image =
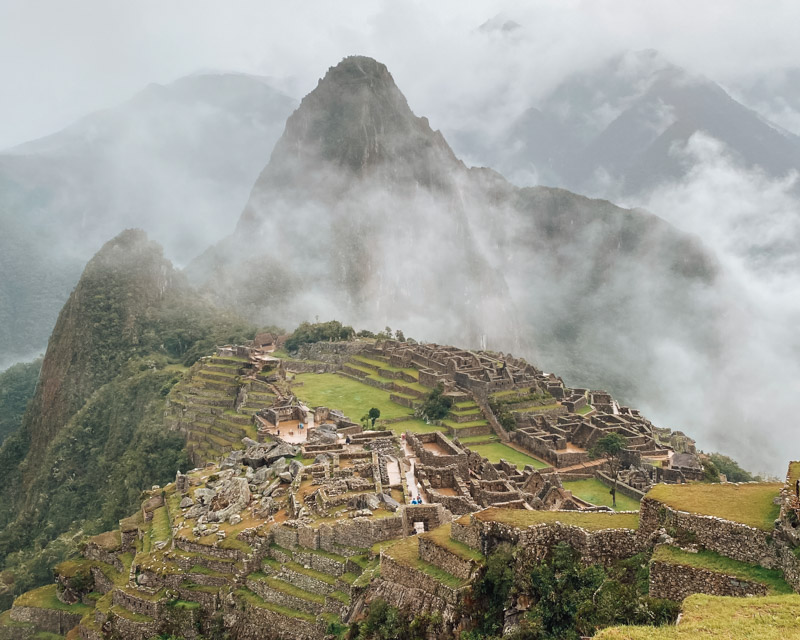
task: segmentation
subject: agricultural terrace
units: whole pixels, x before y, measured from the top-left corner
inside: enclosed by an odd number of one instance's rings
[[[680,623],[674,627],[630,626],[613,627],[597,632],[594,640],[692,640],[699,638],[710,640],[785,640],[798,637],[798,621],[800,617],[800,596],[796,594],[790,595],[742,598],[711,596],[697,593],[684,600]]]
[[[502,458],[521,469],[526,465],[530,465],[538,469],[548,467],[549,465],[525,453],[500,442],[495,442],[486,444],[466,444],[469,448],[487,459],[494,464],[499,463]]]
[[[589,479],[563,482],[563,488],[570,491],[578,497],[599,506],[605,506],[612,507],[612,498],[610,494],[610,488],[598,479],[594,478]],[[634,511],[640,509],[639,501],[622,494],[618,490],[616,496],[616,509],[622,511]]]
[[[792,594],[793,590],[785,581],[781,571],[748,564],[737,561],[708,550],[702,550],[698,552],[690,552],[674,547],[664,545],[657,547],[652,557],[653,560],[675,565],[679,565],[721,573],[733,576],[740,579],[765,585],[769,591],[769,595]]]
[[[709,484],[661,484],[654,486],[646,496],[678,510],[703,515],[713,516],[769,531],[773,530],[773,524],[779,513],[779,506],[773,503],[783,485],[779,483]]]
[[[639,517],[637,513],[592,512],[566,511],[533,511],[518,509],[506,509],[491,507],[471,515],[482,522],[492,521],[516,527],[523,528],[540,524],[560,522],[565,525],[577,526],[589,531],[594,531],[608,529],[638,529],[639,523]],[[468,519],[469,515],[461,517]]]

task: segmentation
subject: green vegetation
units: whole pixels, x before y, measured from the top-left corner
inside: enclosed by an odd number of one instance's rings
[[[536,561],[520,566],[510,547],[502,546],[489,557],[484,573],[475,581],[471,615],[476,627],[460,635],[464,640],[493,639],[502,636],[506,601],[512,590],[532,604],[522,616],[518,628],[507,637],[523,640],[541,640],[570,639],[593,635],[597,629],[620,623],[662,625],[674,622],[680,609],[678,603],[647,597],[647,559],[643,556],[636,556],[607,569],[599,565],[584,565],[580,560],[579,554],[563,542],[553,547],[544,562]]]
[[[725,475],[728,482],[748,482],[761,480],[760,478],[741,468],[736,461],[729,457],[719,453],[710,453],[709,458],[719,472]]]
[[[292,352],[296,351],[303,344],[314,343],[324,341],[331,341],[348,340],[352,339],[355,335],[353,328],[348,326],[344,326],[339,322],[334,320],[329,322],[312,324],[307,322],[302,323],[291,335],[285,342],[285,347],[287,351]]]
[[[494,521],[522,528],[539,524],[559,522],[563,524],[577,526],[590,531],[615,528],[638,529],[639,519],[638,514],[599,512],[551,511],[533,511],[514,509],[504,509],[492,507],[476,513],[474,517],[482,521]]]
[[[419,540],[417,536],[412,536],[403,539],[390,546],[385,549],[385,553],[398,562],[416,569],[427,574],[450,588],[458,589],[467,582],[423,560],[419,556]]]
[[[380,408],[382,417],[388,419],[406,416],[411,417],[409,409],[393,402],[389,399],[390,393],[381,389],[375,388],[346,377],[335,374],[320,374],[308,373],[295,376],[295,382],[302,382],[302,386],[296,386],[293,390],[299,397],[311,406],[325,406],[340,410],[349,417],[356,419],[363,414],[365,406]]]
[[[800,596],[794,595],[741,598],[708,596],[703,594],[695,594],[684,600],[682,611],[681,622],[678,626],[657,628],[642,626],[627,626],[605,629],[595,636],[596,640],[694,640],[699,637],[708,640],[786,640],[797,636],[797,622],[800,617]]]
[[[779,507],[772,502],[778,495],[782,485],[778,483],[754,483],[741,485],[729,484],[694,484],[672,485],[660,484],[653,487],[647,495],[677,510],[704,515],[710,515],[769,531],[773,530],[773,524],[779,513]]]
[[[427,640],[432,637],[436,637],[442,630],[442,621],[441,614],[437,612],[432,614],[412,617],[400,610],[387,604],[384,600],[377,599],[370,603],[366,616],[362,621],[356,622],[352,625],[347,636],[348,640]]]
[[[452,398],[444,395],[444,388],[442,384],[438,384],[429,394],[420,407],[417,412],[417,416],[431,420],[440,420],[446,417],[450,410],[453,403]]]
[[[610,470],[613,483],[611,489],[612,507],[616,509],[616,496],[619,473],[622,467],[622,454],[627,445],[627,439],[619,433],[611,432],[598,439],[592,448],[588,451],[590,459],[596,459],[600,458],[605,459],[606,463]]]
[[[56,594],[56,585],[52,584],[29,591],[19,596],[14,602],[14,606],[28,607],[32,607],[65,611],[72,613],[85,614],[91,611],[91,607],[80,602],[70,605],[65,604],[59,600]]]
[[[315,616],[305,612],[295,610],[282,606],[264,601],[260,596],[245,588],[235,590],[234,594],[252,606],[267,609],[283,615],[311,622],[315,622]]]
[[[588,404],[583,407],[582,407],[575,412],[579,415],[585,415],[589,413],[593,410],[593,407]]]
[[[685,552],[678,548],[664,545],[657,548],[653,555],[653,560],[692,567],[731,575],[743,580],[759,583],[768,586],[770,595],[793,594],[792,588],[785,582],[781,571],[767,569],[760,566],[756,566],[737,561],[707,550],[703,550],[696,553]]]
[[[530,465],[535,468],[543,468],[549,466],[545,463],[531,456],[499,442],[479,445],[469,445],[470,449],[478,453],[493,463],[498,463],[501,458],[506,460],[510,463],[522,468],[526,465]]]
[[[575,495],[582,499],[599,506],[613,506],[609,487],[596,478],[589,478],[591,479],[572,481],[563,481],[563,488],[569,490]],[[616,499],[617,504],[615,508],[622,511],[635,511],[639,509],[640,505],[638,501],[622,494],[617,494]]]
[[[42,360],[40,358],[32,362],[15,364],[0,374],[0,445],[10,435],[18,430],[22,423],[22,419],[29,400],[33,397],[38,376],[41,368]]]
[[[424,537],[429,538],[437,544],[463,559],[468,560],[472,560],[480,562],[484,562],[484,555],[461,542],[451,538],[451,525],[448,523],[421,535]]]
[[[418,434],[423,433],[431,433],[437,431],[442,431],[442,428],[436,425],[426,424],[423,420],[417,419],[408,419],[410,420],[385,425],[395,433],[399,434],[408,431]]]

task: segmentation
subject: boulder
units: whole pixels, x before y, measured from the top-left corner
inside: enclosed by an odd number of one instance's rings
[[[280,444],[272,448],[265,456],[265,464],[270,465],[282,457],[294,457],[297,453],[297,448],[284,443],[285,444]]]
[[[245,446],[247,448],[251,447],[256,446],[260,443],[248,437],[245,437],[241,439],[241,441]]]
[[[181,509],[190,507],[194,505],[194,501],[189,496],[185,496],[181,501],[179,505]]]
[[[274,458],[269,457],[272,450],[284,445],[278,445],[274,442],[267,442],[253,445],[248,447],[245,451],[242,459],[243,463],[254,469],[271,463],[271,459],[275,459],[285,454],[278,455]]]
[[[330,462],[330,460],[329,456],[323,453],[319,453],[314,459],[314,464],[325,464]]]
[[[380,497],[385,506],[387,510],[394,512],[401,507],[400,503],[393,498],[390,494],[383,493]]]
[[[270,467],[270,471],[276,476],[287,469],[288,464],[285,458],[280,458],[274,462]]]
[[[286,471],[279,474],[278,475],[281,481],[285,482],[286,483],[291,483],[293,479],[291,474],[287,471]]]
[[[289,465],[289,472],[293,478],[297,476],[303,469],[303,464],[298,461],[299,460],[293,459]]]
[[[233,513],[235,514],[230,515],[228,519],[228,522],[232,525],[236,525],[240,523],[241,523],[242,519],[240,515],[237,513]]]
[[[233,514],[242,511],[249,503],[251,496],[249,486],[245,478],[229,478],[217,488],[217,494],[212,502],[212,509],[215,513],[217,521],[223,521]]]
[[[254,473],[251,480],[253,484],[258,485],[262,485],[267,481],[268,477],[268,467],[262,466]]]
[[[210,505],[212,501],[216,495],[216,491],[214,489],[204,488],[200,488],[195,491],[194,495],[201,505]]]

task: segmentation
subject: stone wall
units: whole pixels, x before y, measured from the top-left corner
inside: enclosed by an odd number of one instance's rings
[[[705,548],[739,561],[768,568],[782,570],[785,579],[796,591],[800,591],[800,561],[794,553],[790,545],[776,537],[775,532],[769,532],[738,523],[711,516],[700,515],[676,510],[651,498],[642,499],[640,510],[640,530],[647,534],[662,528],[690,534],[696,542]]]
[[[324,636],[325,628],[321,623],[308,621],[283,615],[265,608],[257,607],[242,599],[238,599],[240,610],[236,611],[235,619],[236,623],[233,629],[233,636],[240,640],[275,640],[279,638],[295,640],[318,640]]]
[[[460,598],[460,592],[445,585],[427,574],[399,562],[382,551],[380,563],[380,574],[382,579],[402,585],[409,588],[421,590],[438,598],[451,605],[458,605]]]
[[[135,621],[115,614],[111,619],[111,623],[114,637],[124,638],[126,640],[148,640],[159,633],[159,623],[156,621]]]
[[[478,567],[478,564],[473,560],[463,558],[440,546],[430,539],[425,536],[420,536],[419,541],[419,557],[423,560],[453,575],[462,579],[469,579]]]
[[[639,490],[621,481],[617,481],[617,492],[633,499],[641,501],[645,497],[645,492]],[[614,485],[612,478],[603,472],[599,470],[595,472],[595,477],[610,488]]]
[[[651,561],[650,567],[649,595],[653,597],[681,601],[690,595],[697,593],[719,596],[730,596],[741,597],[766,595],[768,590],[765,585],[740,579],[734,576],[693,567],[656,561]]]
[[[63,635],[75,627],[80,621],[82,615],[51,609],[47,609],[34,607],[14,606],[11,610],[10,617],[12,621],[23,623],[32,623],[38,630]]]

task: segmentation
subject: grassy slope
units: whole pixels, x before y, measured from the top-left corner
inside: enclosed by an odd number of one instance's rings
[[[772,502],[778,495],[782,485],[778,483],[754,483],[741,485],[729,484],[714,484],[656,485],[648,492],[647,496],[678,510],[704,515],[710,515],[769,531],[773,530],[773,521],[778,517],[779,507]]]
[[[745,598],[720,597],[697,594],[691,596],[684,601],[681,622],[677,627],[645,627],[627,626],[605,629],[594,636],[598,640],[692,640],[699,638],[710,640],[786,640],[799,637],[798,622],[800,618],[800,595],[791,595]]]
[[[389,399],[389,392],[363,384],[349,378],[334,374],[297,374],[295,381],[304,384],[293,388],[294,392],[303,400],[311,406],[324,406],[340,410],[351,419],[357,421],[373,407],[380,409],[382,418],[394,418],[404,416],[411,416],[411,410],[393,402]]]
[[[598,512],[552,511],[533,511],[514,509],[504,509],[492,507],[476,513],[474,517],[482,521],[494,521],[522,528],[543,523],[561,522],[562,524],[578,526],[587,530],[598,530],[615,528],[638,529],[639,519],[637,514]]]
[[[653,560],[655,560],[723,573],[737,577],[741,579],[766,585],[770,590],[771,595],[789,594],[793,592],[791,588],[784,580],[781,571],[768,569],[743,563],[720,555],[711,551],[704,550],[697,553],[690,553],[674,547],[660,546],[654,553]]]
[[[595,478],[584,480],[562,482],[564,489],[572,491],[575,495],[596,505],[608,506],[612,507],[612,501],[609,488],[604,484]],[[621,494],[618,490],[616,498],[617,509],[623,511],[639,510],[639,501]]]
[[[515,465],[521,469],[526,465],[530,465],[536,468],[543,468],[549,466],[545,463],[508,446],[502,443],[498,442],[494,443],[479,445],[469,445],[470,449],[485,457],[492,463],[498,463],[501,458]]]

